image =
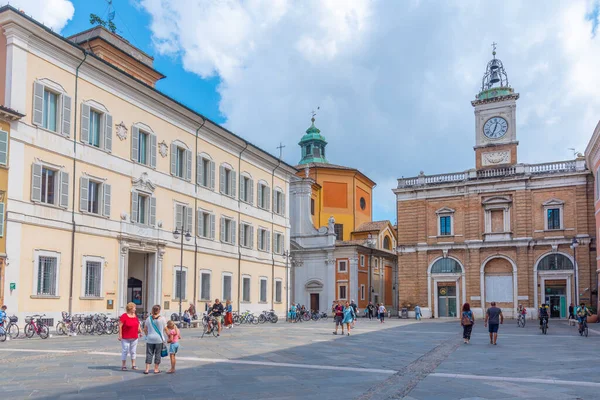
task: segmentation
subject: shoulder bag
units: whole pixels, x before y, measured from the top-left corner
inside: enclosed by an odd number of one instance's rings
[[[161,357],[167,357],[168,355],[168,350],[166,345],[162,334],[154,322],[154,318],[151,316],[150,315],[150,320],[152,325],[155,330],[159,335],[161,338],[162,342]]]
[[[469,312],[463,312],[462,316],[461,323],[463,326],[468,326],[472,325],[472,322]]]

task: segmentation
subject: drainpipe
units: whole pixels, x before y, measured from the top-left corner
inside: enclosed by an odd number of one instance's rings
[[[197,233],[199,228],[196,223],[196,234],[194,234],[195,257],[194,258],[194,284],[193,301],[194,307],[196,307],[197,297],[197,266],[198,262],[197,258],[198,254],[198,237]],[[195,188],[194,209],[191,213],[196,216],[195,221],[197,224],[198,218],[198,204],[197,206],[198,198],[198,184],[197,179],[194,186]],[[194,156],[197,161],[198,158],[198,148],[199,130],[206,124],[206,119],[202,118],[202,124],[196,129],[195,136],[195,154]],[[196,162],[196,177],[197,175],[197,170],[198,166]]]
[[[275,289],[274,291],[275,286],[274,267],[275,265],[274,250],[272,247],[271,252],[272,264],[272,284],[273,284],[271,292],[272,292],[271,301],[271,309],[275,310],[274,309],[274,295]],[[274,210],[275,202],[271,201],[271,226],[272,238],[275,238],[274,225]],[[271,187],[272,191],[271,194],[272,200],[274,200],[273,194],[275,193],[274,180],[274,175],[275,171],[279,168],[281,163],[281,159],[279,159],[277,166],[273,170],[271,174],[272,182]],[[286,314],[287,316],[287,309]]]
[[[241,289],[241,261],[242,255],[239,240],[237,240],[238,254],[238,297],[237,301],[238,305],[238,312],[241,313],[241,294],[242,296]],[[239,154],[238,159],[238,171],[240,178],[238,181],[238,185],[241,178],[241,158],[243,153],[247,150],[249,143],[246,141],[245,146]],[[239,230],[241,219],[241,199],[239,195],[239,188],[237,188],[238,196],[238,230],[238,239],[239,237]]]
[[[84,57],[76,68],[74,101],[73,106],[74,110],[73,141],[73,148],[74,152],[73,157],[73,162],[72,185],[73,190],[72,199],[72,226],[71,245],[70,280],[69,296],[68,309],[68,313],[72,315],[73,291],[74,269],[75,236],[76,228],[75,215],[76,193],[76,152],[77,142],[76,138],[78,114],[77,113],[79,108],[77,103],[78,95],[78,85],[79,69],[85,61],[87,57],[87,52],[82,49]]]

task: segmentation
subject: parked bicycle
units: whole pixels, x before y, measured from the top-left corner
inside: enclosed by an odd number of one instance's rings
[[[0,321],[0,342],[4,342],[9,336],[12,339],[16,339],[19,335],[19,328],[16,324],[18,321],[18,317],[14,316],[8,317],[8,316],[2,321]]]
[[[49,337],[49,329],[47,325],[42,322],[42,318],[46,315],[45,314],[41,315],[33,315],[25,318],[26,326],[25,324],[24,331],[27,338],[32,338],[36,333],[40,338],[45,339]]]
[[[313,321],[317,321],[321,319],[326,320],[327,320],[328,316],[327,313],[323,312],[319,312],[317,309],[317,311],[313,311],[311,314],[311,317]]]
[[[259,323],[264,323],[268,321],[272,323],[276,323],[278,321],[278,317],[274,311],[275,310],[272,310],[268,311],[263,311],[261,315],[259,315],[258,320]]]

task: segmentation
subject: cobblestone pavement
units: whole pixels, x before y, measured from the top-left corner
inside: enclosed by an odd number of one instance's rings
[[[332,335],[333,324],[330,320],[297,324],[281,323],[238,327],[224,331],[221,337],[201,337],[200,329],[183,330],[177,373],[171,376],[164,373],[169,367],[169,359],[163,359],[161,375],[142,375],[145,347],[142,341],[138,347],[138,371],[120,371],[120,346],[115,336],[52,337],[48,339],[19,339],[0,343],[2,393],[5,398],[82,399],[316,399],[353,398],[362,399],[600,399],[600,375],[596,374],[595,355],[600,349],[600,329],[587,338],[577,335],[576,329],[558,321],[551,321],[549,335],[543,336],[532,322],[522,330],[511,320],[502,326],[497,346],[491,346],[482,323],[476,324],[470,346],[462,344],[459,322],[388,320],[383,326],[376,321],[360,320],[350,336]]]

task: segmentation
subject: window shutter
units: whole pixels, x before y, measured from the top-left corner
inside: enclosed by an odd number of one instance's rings
[[[131,218],[131,222],[138,222],[138,208],[139,196],[137,192],[133,191],[132,194],[132,203]]]
[[[103,206],[104,208],[103,212],[104,216],[110,218],[111,206],[111,185],[105,183],[104,185],[103,183],[103,193],[104,201]]]
[[[196,184],[198,184],[198,185],[202,184],[202,178],[204,174],[204,172],[202,158],[200,155],[197,155],[196,160]]]
[[[232,220],[231,223],[231,236],[230,241],[232,245],[235,245],[236,243],[236,225],[235,221]]]
[[[232,197],[236,197],[236,172],[233,170],[232,169],[230,173],[231,175],[231,190],[230,194]]]
[[[90,106],[84,103],[82,103],[81,108],[81,134],[80,140],[85,143],[89,143],[89,129],[90,121],[89,123],[90,111]]]
[[[270,210],[270,189],[267,185],[265,188],[265,209]]]
[[[184,208],[182,205],[176,204],[176,212],[175,229],[178,230],[180,229],[183,230],[183,212]]]
[[[192,152],[189,150],[185,150],[186,166],[186,180],[191,181],[192,177]]]
[[[8,132],[2,131],[0,131],[0,164],[6,166],[8,162]]]
[[[262,208],[263,206],[263,186],[262,184],[258,184],[257,189],[257,196],[258,206]]]
[[[80,211],[88,212],[89,188],[89,179],[81,176],[80,181]]]
[[[210,161],[210,188],[213,190],[215,190],[215,163],[214,161]]]
[[[245,233],[244,224],[241,224],[240,222],[239,235],[239,240],[240,246],[245,246]]]
[[[266,251],[269,252],[271,251],[271,233],[270,231],[266,231]]]
[[[138,156],[139,136],[139,128],[135,126],[132,126],[131,131],[131,159],[134,161],[139,162]]]
[[[225,181],[225,168],[222,166],[220,166],[220,191],[221,193],[225,193],[226,188],[225,187],[226,182]]]
[[[223,243],[224,242],[226,241],[225,232],[226,234],[225,223],[225,218],[221,217],[220,224],[220,239]]]
[[[150,164],[151,168],[156,168],[157,160],[157,137],[154,133],[149,135],[150,139],[150,155],[149,153]]]
[[[245,178],[242,176],[241,175],[240,182],[240,189],[239,193],[240,195],[240,200],[246,201],[245,181]]]
[[[204,227],[204,213],[199,210],[197,210],[197,236],[201,236],[204,237],[208,236],[208,233],[203,231]]]
[[[34,163],[32,166],[32,183],[31,200],[35,202],[41,202],[41,198],[42,194],[41,192],[42,186],[42,165]]]
[[[186,221],[186,232],[189,232],[191,235],[193,232],[192,230],[193,226],[193,211],[191,207],[185,207]]]
[[[250,236],[248,247],[253,248],[254,240],[254,227],[250,226],[249,230]]]
[[[249,181],[249,188],[248,190],[249,192],[247,196],[248,200],[250,204],[253,204],[253,181],[251,178]]]
[[[280,193],[280,199],[281,203],[280,208],[280,213],[281,215],[285,215],[285,195],[284,193]]]
[[[149,225],[151,226],[155,226],[156,222],[156,197],[150,197],[149,200],[150,204],[149,217]]]
[[[61,171],[59,175],[60,175],[60,195],[59,206],[63,208],[68,208],[69,198],[69,175],[67,172]]]
[[[211,239],[215,239],[215,216],[216,215],[212,214],[210,216],[210,237]]]
[[[177,171],[177,147],[175,144],[171,144],[170,148],[171,154],[171,164],[170,171],[171,175],[175,175]]]
[[[35,82],[34,85],[34,90],[33,113],[33,125],[43,125],[43,105],[44,87],[41,83]]]
[[[4,203],[0,203],[0,237],[4,237],[4,223],[5,217],[4,219],[5,211],[5,207]]]
[[[258,229],[258,248],[259,250],[263,250],[263,233],[262,235],[263,230],[262,229]]]
[[[68,137],[70,136],[71,119],[72,101],[71,97],[66,95],[62,95],[62,134]]]
[[[105,125],[104,140],[105,150],[109,152],[112,152],[112,131],[113,119],[111,115],[109,114],[105,114]]]

